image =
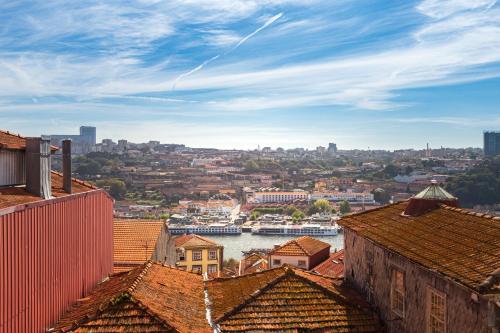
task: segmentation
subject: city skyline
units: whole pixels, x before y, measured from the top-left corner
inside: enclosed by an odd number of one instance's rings
[[[315,148],[335,141],[341,149],[377,149],[424,148],[428,141],[431,147],[482,147],[482,131],[500,128],[499,104],[500,70],[500,5],[495,1],[411,1],[392,6],[382,1],[368,2],[306,0],[268,1],[194,1],[121,1],[103,4],[96,2],[82,4],[63,1],[26,3],[22,2],[0,4],[0,19],[5,23],[0,35],[0,121],[4,129],[29,135],[76,132],[81,124],[98,126],[98,138],[126,139],[135,142],[154,140],[197,147],[254,149],[258,146]]]

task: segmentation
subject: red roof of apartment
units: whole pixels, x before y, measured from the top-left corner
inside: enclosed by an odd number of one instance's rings
[[[491,287],[499,293],[500,287],[487,285],[494,273],[500,266],[500,218],[472,212],[441,204],[436,208],[417,216],[410,216],[403,214],[409,202],[405,201],[357,214],[350,215],[341,219],[338,223],[347,228],[389,250],[399,254],[427,268],[438,272],[472,289],[482,292],[491,292]]]
[[[176,237],[175,239],[175,247],[201,247],[206,246],[211,247],[215,247],[222,246],[217,243],[207,238],[194,234],[186,234]]]
[[[27,191],[24,186],[16,186],[10,187],[0,188],[0,209],[44,200],[44,199]],[[56,198],[71,195],[63,190],[63,178],[61,174],[52,170],[52,196]],[[72,187],[72,194],[86,192],[98,189],[90,184],[73,178]]]
[[[87,297],[77,302],[63,316],[54,328],[55,332],[173,332],[189,333],[193,332],[206,333],[211,332],[206,316],[203,281],[200,275],[152,263],[147,263],[128,272],[120,273],[110,277],[108,281],[102,283]]]
[[[156,247],[156,243],[161,233],[165,222],[158,220],[114,220],[113,226],[114,250],[114,272],[118,272],[131,269],[135,266],[143,264],[150,259]]]
[[[324,242],[314,238],[307,236],[303,236],[296,239],[291,240],[271,251],[270,255],[298,256],[311,256],[325,249],[330,247],[330,244]]]
[[[263,271],[269,269],[268,256],[264,254],[258,253],[251,253],[240,260],[239,267],[239,275],[248,274]]]
[[[222,332],[296,332],[300,331],[343,332],[383,332],[378,319],[359,295],[352,290],[342,285],[342,280],[329,278],[286,266],[258,273],[232,278],[220,278],[204,281],[200,275],[153,263],[148,263],[130,271],[117,274],[102,283],[87,297],[80,300],[68,310],[52,330],[56,332],[191,332],[199,333],[212,332],[216,327]]]
[[[301,331],[342,332],[383,332],[378,320],[362,298],[353,292],[341,286],[342,281],[321,276],[287,266],[233,278],[220,278],[207,281],[206,286],[211,304],[210,309],[212,319],[220,327],[222,332],[297,332]]]
[[[331,277],[338,278],[343,277],[344,271],[344,249],[330,254],[329,258],[324,261],[313,268],[311,271],[315,273]]]

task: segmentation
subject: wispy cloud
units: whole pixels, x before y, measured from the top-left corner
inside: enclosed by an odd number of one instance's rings
[[[174,81],[173,85],[173,89],[175,89],[177,84],[184,78],[185,78],[204,68],[205,66],[221,57],[225,56],[229,54],[234,51],[251,38],[264,29],[273,23],[281,17],[284,13],[279,13],[269,19],[261,26],[251,33],[244,37],[240,40],[232,47],[228,50],[221,54],[216,55],[206,60],[202,63],[196,67],[185,73],[179,75]]]

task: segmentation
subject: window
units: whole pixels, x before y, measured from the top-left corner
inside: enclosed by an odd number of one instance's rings
[[[192,251],[192,260],[194,261],[198,261],[202,260],[202,251],[198,250],[194,251]]]
[[[404,277],[404,273],[394,268],[392,272],[391,287],[391,308],[394,313],[403,318],[404,317],[405,301]]]
[[[304,260],[298,260],[298,266],[301,267],[305,267],[306,265],[306,261]]]
[[[192,272],[194,272],[201,273],[202,271],[202,265],[193,265],[192,268]]]
[[[185,252],[183,251],[178,251],[177,254],[177,261],[185,261]]]
[[[208,259],[211,260],[216,260],[217,258],[217,251],[215,250],[209,250],[208,255]]]
[[[446,296],[445,294],[434,289],[429,287],[428,290],[427,302],[427,306],[428,320],[427,319],[429,333],[446,333]]]
[[[281,265],[281,260],[279,259],[273,259],[273,265]]]
[[[218,265],[214,264],[209,264],[211,265],[208,265],[207,269],[208,273],[216,273],[218,270]]]

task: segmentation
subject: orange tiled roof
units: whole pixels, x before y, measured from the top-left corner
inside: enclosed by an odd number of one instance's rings
[[[9,207],[21,204],[25,204],[38,201],[45,200],[40,197],[26,191],[25,186],[18,186],[14,187],[0,188],[0,209]],[[52,197],[61,197],[71,195],[63,191],[63,178],[61,174],[52,170]],[[80,193],[98,189],[90,184],[73,178],[72,189],[72,193]]]
[[[344,271],[344,249],[330,254],[329,258],[321,263],[314,267],[311,271],[319,274],[332,277],[337,278],[343,277]]]
[[[212,319],[220,327],[222,332],[296,332],[300,331],[345,332],[383,332],[379,322],[360,296],[353,297],[354,292],[340,286],[341,280],[333,279],[313,274],[286,266],[258,273],[228,279],[222,278],[206,281],[207,290],[211,303],[210,309]]]
[[[114,271],[118,272],[131,269],[135,266],[143,264],[150,259],[155,249],[157,240],[161,233],[164,222],[153,220],[114,220],[113,226],[114,236]]]
[[[314,238],[307,236],[303,236],[296,239],[291,240],[282,245],[277,248],[272,250],[270,253],[272,255],[297,256],[311,256],[325,249],[330,247],[330,244],[326,243]]]
[[[6,149],[17,150],[25,150],[26,148],[26,138],[18,134],[10,133],[12,132],[0,130],[0,148]],[[58,148],[54,146],[50,146],[52,151],[58,150]]]
[[[209,246],[207,247],[222,246],[207,238],[194,234],[186,234],[176,237],[175,239],[175,246],[178,247],[190,248],[193,247],[198,247]]]
[[[392,251],[398,253],[419,264],[429,269],[437,271],[477,291],[485,291],[481,284],[491,276],[496,269],[500,268],[500,218],[472,212],[457,208],[442,205],[438,208],[415,217],[401,215],[409,202],[405,201],[357,214],[351,215],[340,220],[339,224],[354,231],[361,236],[367,238]]]
[[[205,317],[204,293],[202,276],[153,263],[148,263],[131,271],[114,275],[107,281],[100,284],[89,296],[73,305],[63,316],[54,328],[55,332],[155,332],[207,333],[212,332]]]
[[[269,269],[268,256],[260,253],[252,253],[240,260],[239,269],[239,275],[248,274],[258,272]]]

